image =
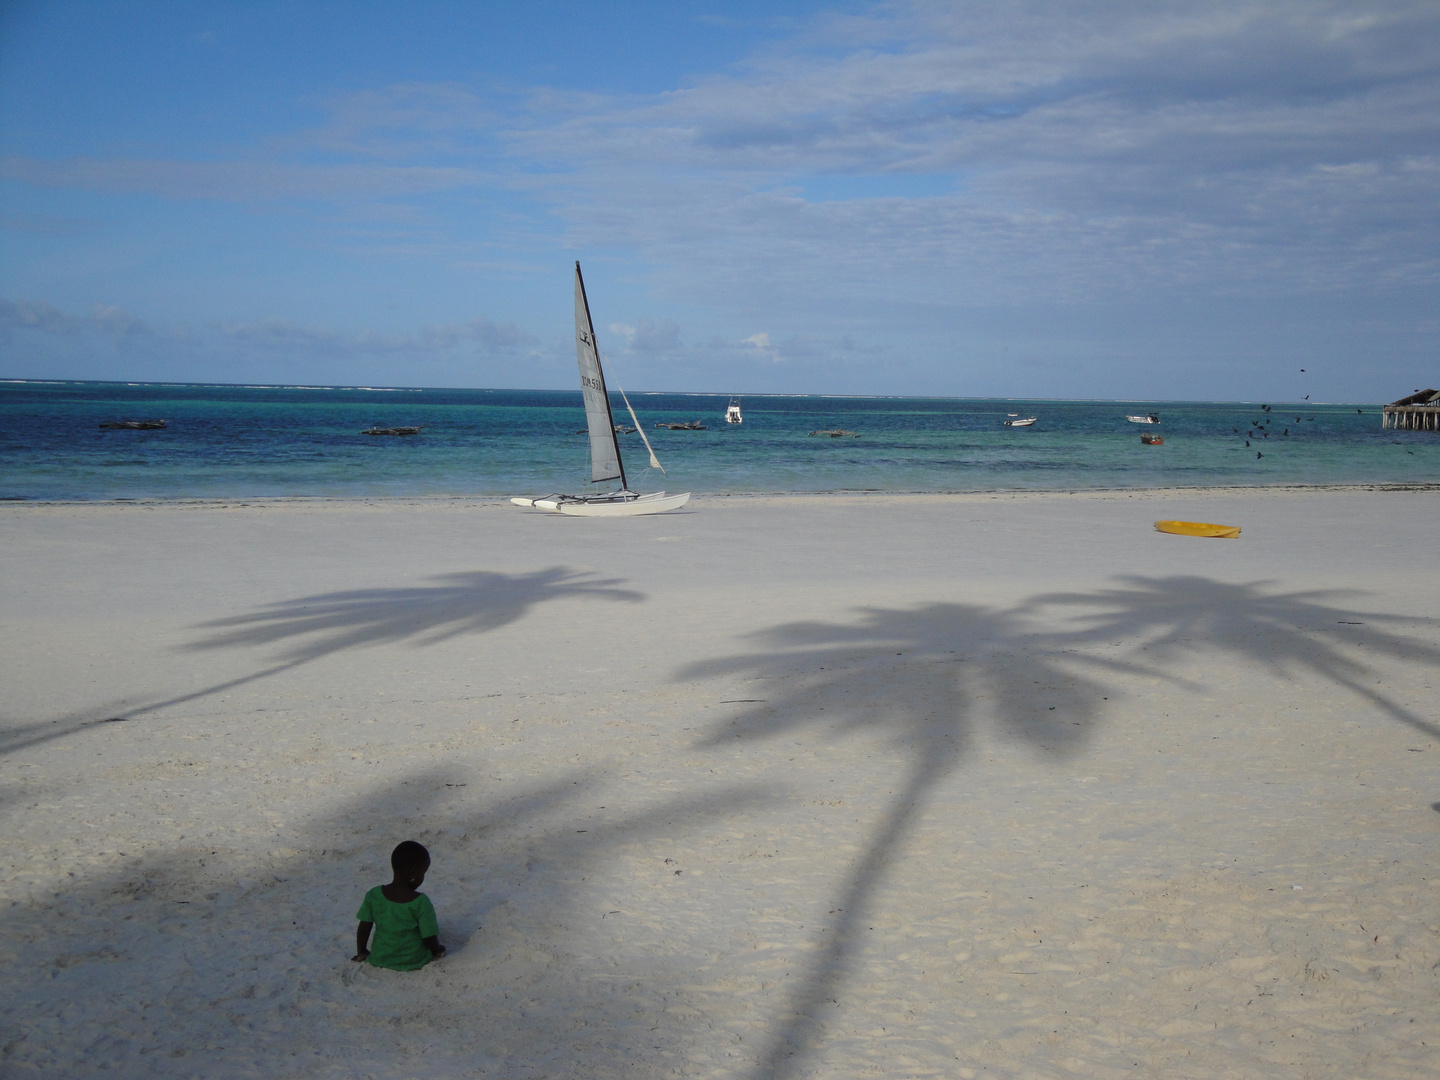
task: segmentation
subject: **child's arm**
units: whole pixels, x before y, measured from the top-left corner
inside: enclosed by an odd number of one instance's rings
[[[445,947],[439,943],[438,934],[422,939],[422,942],[432,954],[433,958],[437,959],[445,955],[446,951]]]
[[[368,943],[373,927],[373,923],[363,921],[358,923],[356,936],[357,954],[351,959],[356,962],[363,962],[369,955]]]

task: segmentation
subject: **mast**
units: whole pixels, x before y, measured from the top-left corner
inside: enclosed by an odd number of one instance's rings
[[[577,357],[586,411],[592,463],[592,484],[618,478],[624,490],[629,489],[616,438],[614,422],[580,266],[578,260],[575,265],[576,281],[576,317]]]

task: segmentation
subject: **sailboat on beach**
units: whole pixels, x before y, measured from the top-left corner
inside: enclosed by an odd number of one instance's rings
[[[556,494],[538,498],[511,498],[514,505],[578,516],[634,516],[660,513],[681,507],[690,499],[690,492],[669,496],[663,491],[645,494],[630,491],[616,436],[616,431],[580,267],[578,260],[575,267],[575,314],[577,359],[587,420],[593,484],[619,480],[620,490],[581,495]],[[664,472],[623,390],[617,387],[649,454],[649,465]]]

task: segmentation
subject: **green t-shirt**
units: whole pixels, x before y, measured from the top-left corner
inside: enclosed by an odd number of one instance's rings
[[[374,923],[374,933],[367,962],[375,966],[404,971],[420,969],[433,958],[431,952],[423,943],[423,939],[438,935],[438,924],[431,901],[423,893],[407,904],[398,904],[386,899],[378,885],[367,893],[357,914],[357,921]]]

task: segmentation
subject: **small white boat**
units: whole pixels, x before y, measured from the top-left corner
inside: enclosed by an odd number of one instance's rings
[[[1027,427],[1035,424],[1037,419],[1034,416],[1029,418],[1010,419],[1004,420],[1004,426],[1011,427]]]
[[[642,494],[630,490],[616,438],[617,426],[614,422],[580,267],[577,261],[575,269],[575,313],[577,358],[587,419],[593,483],[619,481],[620,490],[586,495],[553,495],[534,498],[516,497],[509,501],[518,506],[576,516],[614,517],[656,514],[681,507],[689,501],[690,493],[667,495],[664,491]],[[623,390],[616,386],[649,453],[649,465],[664,472]]]
[[[1157,414],[1152,413],[1144,416],[1127,415],[1126,419],[1130,422],[1134,423],[1149,424],[1159,424],[1160,420]]]
[[[738,398],[732,397],[727,408],[724,419],[727,424],[741,424],[743,421]]]

